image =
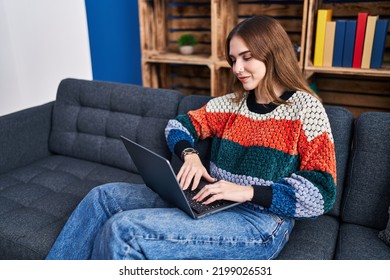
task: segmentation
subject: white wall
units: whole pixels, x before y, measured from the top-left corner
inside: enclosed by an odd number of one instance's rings
[[[88,32],[84,0],[0,0],[0,116],[29,107],[39,105],[54,100],[59,82],[63,79],[69,77],[85,79],[92,79],[92,71],[88,36]]]

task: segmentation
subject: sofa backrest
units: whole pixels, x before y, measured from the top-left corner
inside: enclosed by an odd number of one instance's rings
[[[179,102],[184,97],[178,91],[148,88],[127,84],[69,79],[65,79],[60,83],[53,110],[52,127],[49,144],[50,150],[55,153],[96,162],[132,171],[136,170],[119,136],[123,135],[147,147],[166,158],[171,158],[171,154],[167,147],[164,134],[164,130],[168,120],[176,116]]]
[[[348,161],[350,156],[351,144],[353,132],[354,119],[352,113],[346,109],[342,107],[336,106],[325,106],[326,112],[328,116],[334,140],[335,146],[336,159],[337,181],[336,185],[337,187],[336,199],[333,207],[328,214],[335,216],[340,216],[341,201],[346,179],[346,175],[348,168]]]
[[[382,229],[386,227],[388,216],[387,212],[390,205],[390,113],[380,112],[367,112],[360,114],[356,121],[354,136],[354,140],[349,173],[343,201],[342,218],[344,222],[357,224],[373,228]]]

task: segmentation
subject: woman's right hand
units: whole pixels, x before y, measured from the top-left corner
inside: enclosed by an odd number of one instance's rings
[[[192,184],[191,189],[194,190],[196,189],[202,177],[211,183],[215,183],[216,179],[210,176],[197,154],[189,154],[184,157],[184,162],[177,176],[177,178],[183,190],[185,190]]]

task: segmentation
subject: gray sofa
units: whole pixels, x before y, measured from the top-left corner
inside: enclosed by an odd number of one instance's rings
[[[205,104],[210,97],[202,96],[185,96],[173,90],[151,89],[138,86],[106,82],[65,79],[59,84],[56,101],[0,117],[0,259],[43,259],[72,211],[89,190],[100,184],[117,181],[142,182],[119,137],[123,135],[138,142],[171,159],[164,137],[164,129],[168,119]],[[326,107],[330,120],[335,140],[337,163],[337,200],[331,212],[316,219],[297,221],[294,232],[278,259],[390,259],[390,248],[378,237],[378,233],[386,228],[389,219],[388,208],[390,204],[390,113],[363,113],[355,121],[350,112],[340,107]],[[207,154],[208,144],[207,140],[197,146],[203,155]],[[177,169],[179,160],[174,156],[171,160]]]

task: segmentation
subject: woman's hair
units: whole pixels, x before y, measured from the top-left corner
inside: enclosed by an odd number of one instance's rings
[[[226,40],[226,51],[225,55],[230,66],[233,66],[233,62],[230,56],[230,41],[234,36],[238,36],[245,42],[251,53],[252,57],[263,62],[266,67],[266,73],[262,83],[259,85],[258,90],[276,104],[285,104],[287,102],[276,96],[273,87],[276,84],[290,90],[298,90],[307,92],[315,96],[317,95],[311,90],[303,76],[302,72],[299,66],[293,46],[289,37],[284,29],[276,19],[268,16],[254,16],[243,21],[234,27],[229,34]],[[238,102],[244,97],[245,90],[240,82],[234,74],[233,86],[233,90],[236,96],[235,101]]]

